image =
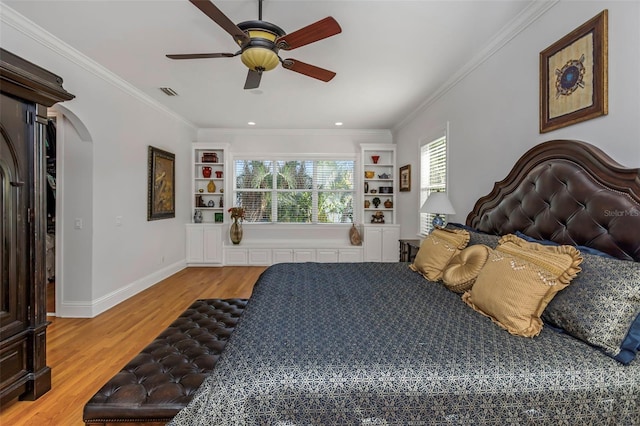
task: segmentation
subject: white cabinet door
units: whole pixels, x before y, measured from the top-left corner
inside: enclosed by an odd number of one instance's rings
[[[222,264],[222,226],[216,225],[188,224],[186,227],[187,236],[186,234],[186,258],[187,264]]]
[[[382,244],[382,227],[365,227],[363,244],[364,246],[364,262],[381,262],[382,258],[382,253],[380,248]]]
[[[187,263],[202,263],[204,260],[204,253],[203,246],[204,239],[203,228],[200,226],[191,226],[187,225],[186,252],[186,259]]]
[[[371,225],[373,226],[365,226],[363,246],[364,246],[364,261],[369,262],[399,262],[399,256],[398,242],[399,238],[399,226]]]
[[[381,247],[382,253],[382,262],[399,262],[399,236],[400,232],[398,227],[383,227],[382,232],[382,243]]]
[[[222,228],[219,226],[204,226],[203,231],[204,263],[222,263]]]

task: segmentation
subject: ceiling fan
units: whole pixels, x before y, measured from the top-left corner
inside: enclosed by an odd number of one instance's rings
[[[281,50],[292,50],[337,34],[341,32],[341,28],[335,19],[329,16],[289,34],[276,25],[262,20],[262,0],[259,0],[259,20],[243,21],[236,25],[213,4],[208,0],[188,0],[223,29],[228,32],[241,49],[234,53],[166,54],[169,59],[192,59],[234,57],[241,54],[241,60],[249,69],[245,84],[244,89],[254,89],[259,87],[262,73],[273,69],[280,63],[286,69],[326,82],[330,81],[336,74],[331,71],[290,58],[283,59],[277,54]]]

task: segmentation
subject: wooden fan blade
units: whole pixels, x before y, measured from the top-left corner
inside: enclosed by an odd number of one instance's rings
[[[292,50],[337,34],[341,32],[341,28],[337,22],[333,17],[328,17],[323,19],[277,39],[276,44],[280,49],[287,50]]]
[[[237,55],[232,53],[200,53],[198,54],[167,54],[166,57],[172,59],[195,59],[210,58],[233,57]]]
[[[334,76],[335,78],[336,73],[316,66],[312,65],[293,59],[287,58],[282,63],[283,67],[285,68],[325,82],[330,81]]]
[[[208,0],[188,0],[233,37],[236,42],[241,46],[245,46],[250,40],[249,36],[245,33],[234,23],[219,9],[212,3]]]
[[[262,73],[262,72],[255,71],[253,70],[249,70],[247,76],[244,87],[244,89],[255,89],[259,87],[261,79]]]

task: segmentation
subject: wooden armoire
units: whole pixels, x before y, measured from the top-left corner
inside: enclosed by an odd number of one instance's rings
[[[15,398],[35,400],[51,388],[51,371],[46,362],[46,329],[48,324],[46,314],[45,248],[46,226],[46,196],[44,132],[47,121],[47,107],[74,97],[63,88],[61,78],[5,50],[0,48],[0,200],[2,210],[0,230],[0,406]]]

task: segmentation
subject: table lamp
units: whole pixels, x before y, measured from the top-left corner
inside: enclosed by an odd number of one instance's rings
[[[448,198],[446,192],[432,192],[424,202],[420,209],[420,213],[428,213],[435,214],[432,223],[433,227],[443,227],[445,224],[445,219],[440,214],[455,214],[455,211]]]

